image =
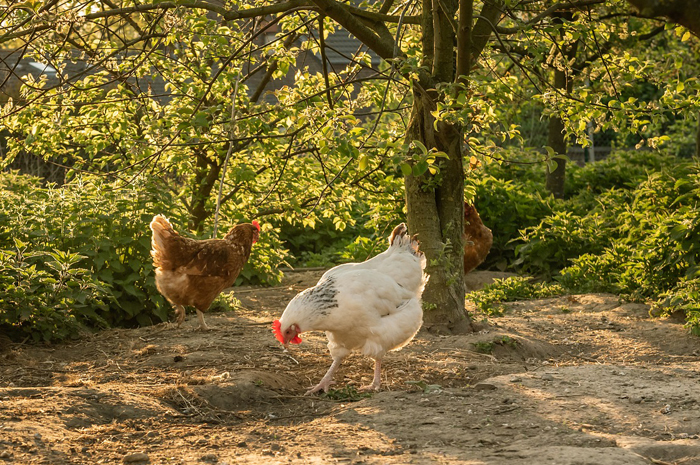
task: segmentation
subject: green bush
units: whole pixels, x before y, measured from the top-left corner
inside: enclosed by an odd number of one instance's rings
[[[700,247],[700,169],[696,163],[649,151],[614,152],[608,159],[581,167],[567,167],[567,199],[558,201],[546,196],[543,184],[533,175],[538,169],[535,164],[522,166],[518,172],[525,182],[512,182],[512,168],[507,173],[502,167],[484,168],[501,179],[488,174],[472,184],[477,195],[477,205],[484,222],[494,230],[494,246],[486,263],[493,267],[496,257],[513,269],[548,280],[554,278],[566,292],[613,292],[629,299],[650,302],[666,312],[681,310],[686,313],[689,329],[700,335],[700,267],[698,251]],[[497,285],[470,296],[484,312],[498,313],[499,302],[527,297],[532,291],[521,281]]]
[[[589,163],[581,167],[572,163],[567,165],[567,175],[565,187],[565,194],[568,199],[586,192],[597,194],[602,193],[610,189],[633,189],[646,180],[651,173],[658,172],[663,168],[677,163],[676,158],[657,152],[637,150],[633,151],[614,151],[607,158],[593,163]]]
[[[474,199],[481,218],[484,224],[493,231],[493,245],[481,268],[505,270],[512,267],[516,258],[515,254],[516,244],[513,239],[518,238],[521,229],[537,225],[541,220],[552,212],[553,199],[547,197],[544,191],[544,184],[538,184],[534,182],[518,183],[512,180],[503,180],[487,174],[479,178],[469,178],[468,182],[474,193]]]
[[[585,253],[600,253],[608,243],[608,238],[600,232],[605,231],[604,219],[599,214],[590,214],[583,218],[576,216],[570,212],[556,212],[542,220],[539,225],[522,231],[523,244],[517,246],[516,251],[518,259],[512,263],[523,273],[530,274],[549,280],[563,268],[569,265],[572,258],[577,257]]]
[[[627,202],[606,193],[601,196],[606,221],[602,225],[599,235],[611,242],[601,249],[598,247],[571,259],[571,265],[561,270],[558,280],[565,288],[578,292],[600,291],[617,293],[628,299],[648,301],[669,312],[679,310],[686,312],[689,327],[700,335],[700,304],[696,293],[700,285],[700,264],[697,259],[700,245],[700,170],[696,164],[678,161],[673,165],[651,174],[626,196]],[[559,235],[562,231],[554,231],[551,235]],[[585,222],[588,216],[579,220]]]
[[[148,226],[154,214],[165,213],[182,235],[189,235],[182,225],[187,225],[187,218],[168,193],[143,180],[137,180],[127,189],[116,189],[117,185],[95,180],[85,181],[77,180],[61,187],[42,187],[38,179],[13,173],[3,173],[0,177],[0,247],[6,272],[2,282],[13,290],[5,294],[0,309],[0,326],[15,338],[31,336],[36,339],[51,340],[75,336],[78,328],[147,325],[167,320],[171,307],[156,289],[150,249],[151,232]],[[278,266],[283,259],[285,251],[275,233],[268,225],[264,225],[263,233],[239,279],[240,282],[270,283],[280,281]]]
[[[564,294],[565,290],[560,285],[555,283],[535,282],[528,278],[522,277],[511,277],[504,279],[497,279],[491,284],[486,286],[480,290],[472,292],[467,295],[467,300],[471,301],[480,311],[488,315],[500,315],[503,311],[502,303],[521,300],[536,299],[547,298]]]
[[[87,327],[96,325],[107,327],[107,323],[98,312],[104,314],[108,309],[112,299],[112,295],[107,288],[96,280],[87,269],[78,267],[78,263],[85,257],[56,250],[44,253],[40,252],[28,252],[27,244],[15,238],[15,250],[0,250],[0,287],[4,290],[0,296],[0,327],[11,336],[31,336],[35,341],[61,339],[75,336]]]

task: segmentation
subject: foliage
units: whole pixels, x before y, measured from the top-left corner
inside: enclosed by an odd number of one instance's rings
[[[107,292],[110,311],[101,315],[108,324],[147,323],[164,319],[168,308],[153,290],[145,225],[156,209],[173,217],[181,232],[209,238],[220,192],[223,223],[263,218],[263,240],[239,278],[239,282],[275,282],[289,247],[295,264],[324,265],[363,259],[381,250],[382,230],[404,216],[403,178],[428,173],[438,185],[446,155],[425,144],[405,140],[414,93],[409,91],[426,73],[425,64],[438,48],[423,49],[422,29],[413,20],[397,27],[398,8],[385,20],[369,21],[341,3],[334,3],[358,26],[402,56],[377,65],[363,49],[328,75],[306,66],[320,54],[319,10],[263,2],[277,11],[263,20],[249,3],[233,0],[224,7],[206,2],[98,2],[88,5],[24,2],[8,9],[0,43],[13,45],[28,58],[56,65],[57,79],[27,74],[18,94],[1,102],[3,168],[20,154],[68,166],[69,186],[17,194],[8,183],[7,232],[29,246],[28,253],[65,253],[83,258],[73,266]],[[699,109],[698,41],[681,27],[658,27],[659,21],[630,17],[626,2],[608,0],[581,10],[549,10],[550,2],[504,3],[492,20],[476,13],[475,26],[485,21],[502,32],[475,58],[467,86],[448,76],[428,88],[435,128],[453,122],[469,148],[467,198],[475,198],[484,223],[494,230],[494,246],[483,266],[517,270],[551,278],[570,264],[571,285],[584,285],[586,270],[598,267],[609,272],[603,282],[612,289],[648,296],[669,292],[669,305],[682,305],[669,281],[695,267],[690,246],[665,242],[660,230],[681,237],[679,225],[692,221],[691,187],[649,179],[646,194],[636,187],[669,162],[652,153],[629,153],[580,170],[571,165],[565,202],[544,195],[542,162],[549,157],[529,148],[521,133],[540,151],[548,116],[562,118],[569,141],[587,145],[590,130],[619,134],[618,140],[686,154]],[[551,77],[556,69],[573,77],[571,91],[552,90]],[[256,84],[267,69],[276,87],[265,95]],[[108,176],[118,182],[86,182],[84,170]],[[19,249],[0,234],[0,248],[8,258]],[[320,15],[328,33],[340,27],[337,17]],[[90,71],[71,74],[64,67],[78,60]],[[561,49],[577,49],[571,61],[562,60]],[[353,8],[376,12],[372,1]],[[48,264],[37,263],[41,272],[54,273]],[[430,69],[432,78],[450,70]],[[422,11],[403,11],[414,20]],[[164,87],[165,95],[158,95],[152,87]],[[653,271],[659,266],[670,278]]]
[[[393,227],[400,222],[399,216],[387,210],[388,217],[378,217],[374,219],[366,204],[357,202],[351,209],[348,216],[348,223],[342,229],[329,218],[322,218],[314,222],[313,227],[295,223],[280,222],[280,235],[285,238],[285,243],[290,249],[290,262],[293,266],[314,267],[330,267],[340,263],[353,262],[362,262],[385,250],[386,238]],[[381,227],[380,232],[375,229]]]
[[[10,290],[1,311],[0,325],[9,327],[16,336],[26,333],[40,339],[49,340],[75,336],[78,327],[108,327],[118,325],[146,325],[167,320],[170,307],[156,289],[150,251],[151,234],[148,225],[155,213],[166,212],[175,225],[185,223],[182,213],[171,209],[172,200],[169,195],[150,184],[136,180],[132,189],[113,189],[114,185],[98,180],[77,180],[61,187],[41,187],[38,179],[12,173],[3,173],[0,177],[0,250]],[[259,243],[254,247],[251,260],[240,276],[248,282],[278,282],[280,278],[279,265],[284,256],[275,232],[265,225]]]
[[[27,244],[15,238],[15,250],[0,250],[0,285],[3,289],[0,299],[0,328],[11,337],[32,337],[34,341],[47,341],[75,337],[89,326],[108,327],[107,323],[101,315],[108,310],[112,295],[105,286],[100,284],[86,269],[75,266],[85,257],[74,253],[67,253],[57,250],[45,252],[28,252]]]
[[[648,174],[643,182],[625,189],[612,189],[602,193],[597,199],[597,206],[580,214],[556,212],[536,227],[523,231],[522,236],[524,243],[519,249],[522,268],[544,276],[553,276],[569,292],[612,292],[620,294],[628,299],[650,301],[669,311],[682,310],[686,312],[689,326],[697,333],[700,314],[695,292],[700,274],[700,265],[697,258],[697,248],[700,241],[700,185],[698,179],[699,168],[696,163],[664,158],[667,163],[659,171]]]
[[[539,282],[534,282],[529,278],[517,276],[503,279],[497,279],[491,284],[486,286],[481,290],[472,292],[467,295],[467,299],[473,303],[475,307],[485,314],[490,315],[499,315],[503,313],[504,309],[502,303],[520,300],[537,299],[546,298],[564,294],[564,288],[559,284]]]
[[[572,165],[567,172],[566,189],[567,198],[575,197],[584,193],[600,194],[614,188],[625,189],[634,189],[642,182],[646,180],[650,173],[657,172],[663,168],[675,165],[679,161],[674,157],[669,155],[665,152],[645,150],[615,150],[605,159],[579,167],[578,165]]]
[[[586,221],[570,212],[556,212],[542,220],[539,225],[527,229],[523,239],[524,243],[516,248],[516,253],[520,256],[513,264],[526,273],[534,273],[546,279],[551,279],[552,275],[568,265],[571,257],[576,257],[587,252],[594,254],[598,253],[607,245],[605,236],[601,237],[599,233],[604,229],[602,217],[591,214],[586,217]]]
[[[640,153],[620,152],[613,153],[608,159],[580,167],[575,166],[568,170],[569,199],[552,202],[553,211],[536,225],[522,228],[517,239],[513,239],[518,257],[511,265],[521,272],[550,280],[562,269],[570,265],[573,259],[585,254],[598,255],[607,247],[628,234],[625,221],[635,222],[634,217],[623,211],[625,205],[634,204],[640,188],[652,173],[665,168],[678,167],[679,161],[673,157],[645,151]]]
[[[467,180],[465,199],[474,202],[485,225],[493,230],[493,245],[481,268],[495,268],[502,271],[513,266],[516,244],[512,241],[517,238],[521,229],[537,225],[546,216],[551,214],[554,201],[545,194],[542,164],[534,162],[535,158],[526,158],[523,163],[515,162],[517,155],[508,156],[509,162],[485,164],[484,168],[470,171]]]

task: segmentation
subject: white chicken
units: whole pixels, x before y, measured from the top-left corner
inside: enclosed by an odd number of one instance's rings
[[[300,333],[315,330],[325,331],[329,341],[328,346],[334,362],[319,383],[308,391],[307,395],[323,390],[328,392],[334,374],[345,357],[357,350],[375,360],[374,378],[372,383],[360,390],[379,390],[381,379],[381,360],[388,351],[397,350],[409,343],[421,327],[422,321],[421,296],[428,278],[423,271],[426,265],[425,255],[418,249],[419,244],[415,237],[408,237],[406,225],[402,223],[395,228],[390,236],[388,249],[375,257],[362,263],[343,264],[329,270],[322,276],[317,285],[298,294],[287,306],[280,319],[273,322],[273,329],[277,338],[286,348],[289,343],[297,344],[301,342]]]

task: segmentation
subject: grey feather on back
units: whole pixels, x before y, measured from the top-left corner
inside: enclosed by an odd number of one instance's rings
[[[337,297],[338,291],[337,287],[335,285],[335,278],[330,276],[315,286],[304,291],[298,297],[301,301],[300,303],[317,312],[325,316],[330,309],[338,307]]]

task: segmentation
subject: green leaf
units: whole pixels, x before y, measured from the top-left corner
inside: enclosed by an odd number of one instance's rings
[[[366,169],[368,165],[369,159],[366,155],[362,155],[359,160],[359,168],[360,170],[364,170]]]
[[[424,156],[427,156],[428,152],[428,150],[427,149],[423,143],[417,140],[413,140],[411,143],[412,148],[413,147],[417,147]]]
[[[421,160],[414,165],[412,171],[413,175],[417,177],[422,175],[428,170],[429,166],[429,165],[425,160]]]

